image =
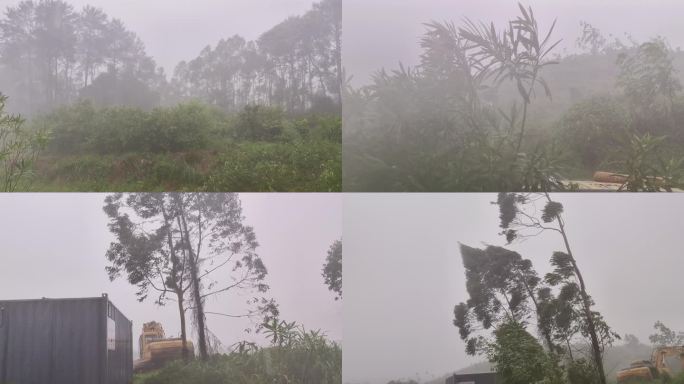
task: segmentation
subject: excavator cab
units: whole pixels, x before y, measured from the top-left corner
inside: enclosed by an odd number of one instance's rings
[[[160,368],[167,363],[171,361],[184,358],[183,349],[183,344],[181,338],[166,338],[162,325],[158,322],[152,321],[153,322],[144,323],[142,332],[139,338],[139,360],[134,361],[134,372],[143,372]],[[186,343],[187,353],[186,357],[190,358],[194,357],[194,347],[191,341],[187,340]]]
[[[652,381],[661,378],[671,378],[680,373],[684,367],[684,346],[663,346],[655,349],[652,353],[651,360],[644,360],[631,363],[629,368],[623,369],[617,372],[617,383],[622,384],[636,382]]]

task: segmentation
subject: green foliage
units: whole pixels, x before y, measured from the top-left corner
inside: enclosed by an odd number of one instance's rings
[[[0,92],[0,191],[9,192],[28,189],[28,185],[32,180],[34,163],[39,153],[47,143],[48,135],[43,131],[31,132],[24,128],[24,121],[21,117],[5,113],[5,108],[7,97]]]
[[[593,364],[584,358],[580,358],[569,362],[566,368],[567,374],[568,384],[599,384],[600,382],[598,372]]]
[[[505,322],[495,332],[496,341],[491,345],[487,354],[489,361],[493,363],[498,374],[506,384],[528,384],[537,383],[560,384],[564,382],[563,373],[558,364],[544,350],[535,337],[528,333],[521,324],[514,322]]]
[[[302,141],[288,144],[270,143],[251,143],[229,146],[219,158],[218,165],[208,176],[205,188],[209,191],[322,191],[341,191],[341,160],[339,144],[322,141]]]
[[[37,125],[47,127],[54,133],[48,149],[52,152],[64,154],[84,153],[117,154],[132,152],[140,152],[155,153],[197,149],[208,145],[209,135],[220,122],[208,107],[198,104],[185,104],[170,108],[158,108],[148,113],[136,108],[121,107],[105,108],[95,108],[91,102],[83,102],[72,106],[62,108],[38,120]]]
[[[248,105],[239,113],[235,129],[235,134],[238,139],[253,141],[272,141],[281,136],[283,129],[283,125],[284,115],[282,110],[278,108],[273,108],[256,105]]]
[[[472,248],[461,244],[461,253],[466,274],[466,286],[469,297],[466,303],[459,303],[454,309],[454,318],[453,323],[459,330],[459,335],[466,343],[466,353],[473,354],[483,351],[480,336],[473,336],[474,330],[496,328],[503,322],[513,322],[524,323],[536,310],[530,303],[535,304],[533,295],[541,281],[533,268],[530,260],[523,259],[520,254],[501,247],[489,246],[484,249]],[[546,329],[543,324],[537,324],[544,335],[548,336]]]
[[[568,150],[578,162],[577,166],[585,169],[594,170],[605,162],[620,144],[620,140],[627,132],[629,125],[629,119],[626,107],[616,99],[606,96],[596,96],[579,102],[571,106],[563,115],[557,124],[558,136]]]
[[[335,300],[342,299],[342,241],[337,239],[330,247],[328,251],[322,273],[326,284],[330,290],[336,294]]]
[[[663,190],[671,191],[673,187],[681,186],[684,181],[684,156],[678,159],[671,158],[666,161],[663,154],[663,143],[666,137],[655,137],[647,133],[642,136],[634,135],[630,137],[626,145],[622,146],[620,159],[616,162],[628,177],[622,188],[630,192],[643,191],[653,192]]]
[[[205,362],[196,361],[191,363],[175,362],[156,372],[136,377],[135,384],[159,384],[166,383],[189,384],[208,384],[231,383],[254,384],[316,384],[320,383],[342,384],[342,351],[339,345],[326,339],[324,335],[318,331],[306,331],[300,327],[293,332],[291,342],[287,344],[265,348],[256,348],[215,356]]]
[[[257,191],[341,191],[341,121],[339,117],[322,115],[285,116],[281,111],[271,108],[249,107],[236,119],[216,109],[197,103],[182,104],[172,108],[158,108],[149,112],[132,108],[96,108],[90,101],[69,106],[33,122],[35,129],[51,129],[53,135],[48,154],[39,160],[39,188],[50,190],[115,190],[144,191],[165,190]],[[284,129],[274,136],[260,134],[234,141],[233,134],[245,121],[276,122]],[[254,132],[274,132],[267,129],[258,129]]]
[[[622,88],[630,106],[635,109],[635,113],[652,112],[663,112],[671,108],[675,94],[683,88],[675,73],[671,51],[663,38],[657,38],[637,46],[634,52],[625,52],[619,55],[617,63],[620,68],[620,72],[617,85]]]

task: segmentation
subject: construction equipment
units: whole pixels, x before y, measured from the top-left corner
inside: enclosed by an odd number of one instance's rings
[[[154,320],[143,324],[142,334],[140,335],[139,342],[140,359],[134,362],[134,372],[143,372],[160,368],[171,361],[183,358],[183,343],[181,338],[166,338],[162,325]],[[188,358],[194,357],[194,347],[191,341],[186,341],[187,353]]]
[[[673,369],[668,365],[667,359],[671,357],[678,357],[680,366],[676,367],[676,371],[681,371],[684,367],[684,346],[663,346],[655,349],[652,353],[651,360],[638,361],[631,363],[629,368],[621,369],[617,374],[617,383],[621,384],[633,382],[640,382],[654,380],[660,378],[672,378],[674,375]]]
[[[581,192],[620,191],[625,191],[626,184],[629,180],[629,175],[611,172],[602,171],[598,171],[593,174],[592,180],[559,180],[558,182],[562,189],[567,190],[571,190]],[[679,188],[672,188],[666,185],[666,178],[655,176],[646,176],[644,181],[649,181],[652,185],[666,191],[679,192],[683,191]]]

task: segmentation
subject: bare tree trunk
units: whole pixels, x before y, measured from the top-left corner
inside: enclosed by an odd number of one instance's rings
[[[177,256],[175,247],[173,243],[170,218],[162,201],[161,209],[167,229],[166,233],[167,237],[167,244],[169,248],[174,271],[180,271],[181,276],[175,275],[174,273],[175,285],[174,290],[177,296],[181,330],[182,348],[182,353],[183,359],[187,359],[189,356],[189,352],[187,346],[187,332],[184,297],[185,291],[183,288],[183,267],[179,265],[180,261]]]
[[[198,275],[198,257],[191,245],[183,203],[182,201],[180,205],[181,213],[180,218],[182,222],[181,230],[185,245],[189,253],[189,270],[191,275],[193,295],[193,299],[195,307],[196,319],[197,323],[199,356],[202,360],[206,360],[208,356],[206,336],[206,330],[204,309],[200,289],[200,283]]]
[[[187,345],[186,320],[185,314],[184,301],[183,297],[184,293],[181,289],[176,292],[178,299],[178,305],[180,320],[181,331],[182,349],[182,356],[184,360],[187,360],[189,356],[189,351]]]

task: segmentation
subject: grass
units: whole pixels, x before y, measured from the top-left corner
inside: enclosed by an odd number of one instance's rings
[[[215,356],[205,362],[196,360],[188,362],[176,361],[159,370],[143,374],[139,374],[134,377],[133,384],[221,384],[225,383],[252,384],[341,384],[342,352],[340,347],[336,343],[326,342],[322,343],[316,342],[315,345],[304,345],[263,348],[248,352],[233,352],[229,354]]]
[[[38,191],[68,192],[73,191],[196,191],[335,191],[341,191],[341,157],[339,144],[326,141],[300,141],[295,143],[247,142],[240,143],[226,142],[218,149],[198,149],[179,152],[157,153],[134,153],[102,155],[85,154],[77,155],[47,155],[40,158],[37,163],[32,189]]]

